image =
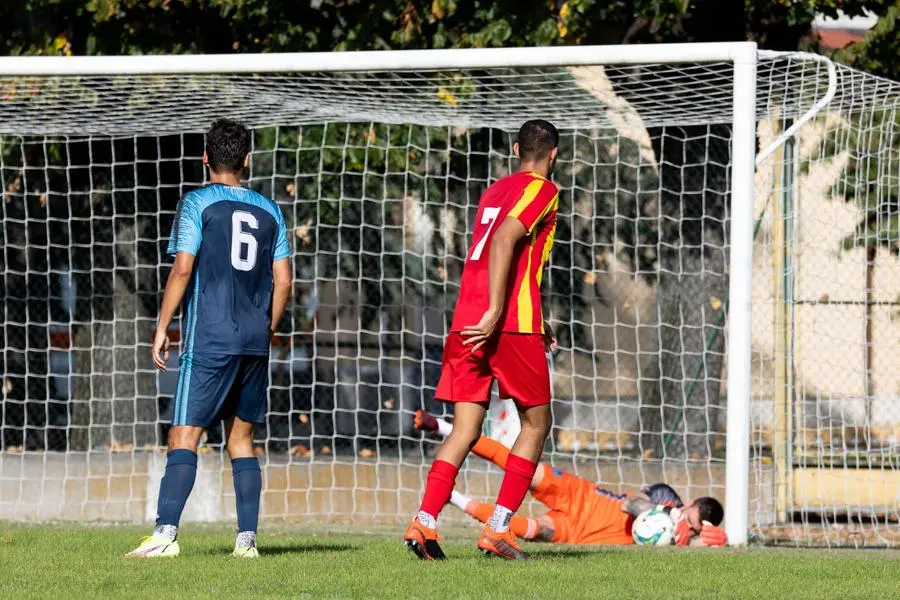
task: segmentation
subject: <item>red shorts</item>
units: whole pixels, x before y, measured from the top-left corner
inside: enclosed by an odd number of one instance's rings
[[[489,403],[492,383],[497,379],[500,398],[512,398],[519,406],[528,407],[549,404],[551,397],[549,371],[542,334],[500,333],[474,353],[470,347],[463,344],[464,339],[459,333],[451,332],[444,345],[442,371],[435,395],[437,399],[448,402],[466,402]]]

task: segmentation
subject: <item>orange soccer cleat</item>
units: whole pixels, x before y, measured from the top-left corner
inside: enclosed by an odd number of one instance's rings
[[[420,560],[443,560],[447,558],[439,545],[440,537],[435,529],[429,528],[423,525],[415,518],[408,528],[404,536],[404,542],[407,548],[417,556]]]
[[[427,432],[436,432],[438,429],[438,422],[436,418],[425,411],[420,409],[416,411],[414,419],[414,425],[416,429]]]
[[[517,542],[516,536],[510,531],[499,533],[492,530],[489,526],[485,526],[477,542],[477,546],[485,556],[497,556],[509,560],[529,560],[530,556],[521,549]]]

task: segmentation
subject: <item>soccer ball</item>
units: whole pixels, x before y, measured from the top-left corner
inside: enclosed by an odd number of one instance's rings
[[[640,514],[634,521],[632,525],[632,534],[634,542],[639,545],[667,545],[671,544],[674,536],[674,524],[671,518],[665,511],[658,507],[655,507]]]

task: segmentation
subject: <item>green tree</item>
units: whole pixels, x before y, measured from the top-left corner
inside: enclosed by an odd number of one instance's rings
[[[78,54],[210,53],[509,46],[755,40],[764,48],[792,50],[807,44],[811,24],[816,12],[859,14],[866,8],[882,14],[894,3],[890,0],[631,0],[609,3],[590,0],[373,0],[313,0],[307,3],[289,0],[11,0],[0,6],[0,54]],[[617,181],[657,182],[658,200],[629,191],[622,197],[597,193],[592,201],[595,214],[623,214],[621,221],[573,218],[560,224],[560,239],[595,239],[610,245],[614,236],[625,242],[625,254],[636,270],[653,278],[658,288],[659,346],[651,349],[642,378],[642,447],[658,455],[664,452],[661,433],[681,418],[681,432],[668,454],[707,454],[711,424],[716,422],[724,344],[717,318],[728,284],[726,265],[729,143],[729,126],[652,127],[648,132],[658,164],[655,174],[625,169]],[[398,197],[398,182],[366,176],[401,158],[391,154],[422,135],[431,144],[460,149],[421,167],[402,158],[405,170],[440,168],[481,178],[495,171],[486,151],[509,143],[501,132],[480,131],[457,137],[448,132],[411,128],[371,129],[369,125],[346,125],[343,130],[309,127],[283,142],[324,166],[314,193],[307,181],[298,180],[289,194],[283,186],[267,191],[284,202],[315,197],[316,203],[297,203],[292,215],[295,226],[315,217],[317,224],[341,223],[341,247],[353,249],[373,245],[372,230],[383,228],[383,242],[402,249],[404,241],[385,199]],[[386,263],[366,264],[347,254],[334,263],[332,275],[361,279],[361,328],[374,330],[383,306],[401,306],[415,285],[386,286],[361,277],[372,269],[384,269]],[[87,167],[97,155],[96,142],[61,146],[65,152],[46,158],[41,144],[23,144],[6,157],[3,187],[15,182],[21,164],[37,165],[46,160]],[[581,299],[589,283],[551,276],[553,310],[569,325],[565,337],[585,348],[588,344],[577,322],[589,322]],[[874,69],[897,58],[888,30],[877,41],[870,41],[852,60]],[[153,311],[159,282],[155,270],[135,280],[102,284],[117,298],[124,288],[144,293],[145,310]],[[553,258],[558,267],[590,268],[594,249],[560,242]],[[629,152],[628,142],[604,141],[602,135],[586,146],[578,141],[566,141],[573,156]],[[104,322],[117,312],[114,303],[96,305],[97,281],[85,282],[91,321]],[[23,202],[36,202],[55,185],[71,195],[77,182],[58,180],[22,188]],[[272,173],[315,173],[319,166],[288,164],[291,159],[273,154]],[[457,182],[429,193],[427,176],[418,194],[467,198],[474,192]],[[418,275],[382,272],[381,280],[452,281],[453,273]],[[83,185],[95,191],[119,174],[93,171]],[[166,235],[155,224],[134,218],[139,237]],[[304,154],[305,145],[333,134],[341,137],[322,151]],[[98,205],[88,201],[72,206],[71,217],[95,216]],[[184,136],[161,142],[159,151],[184,144],[196,147],[196,137]],[[154,174],[139,172],[137,190],[164,184]],[[429,265],[409,254],[398,265],[422,272]],[[168,207],[177,195],[170,186],[152,198]],[[116,264],[128,262],[124,246],[103,260]],[[699,365],[701,383],[688,398],[687,384]],[[287,134],[258,131],[261,149],[276,136]],[[133,197],[115,211],[140,213]],[[662,217],[662,229],[642,227],[649,217]],[[81,259],[97,267],[96,249]],[[445,283],[439,291],[452,297],[454,286]],[[427,305],[432,292],[424,291],[417,301]],[[662,248],[658,256],[638,248]],[[124,180],[112,189],[130,189]],[[437,215],[438,203],[425,206]],[[114,239],[128,239],[124,229]],[[378,143],[368,142],[372,130]]]
[[[869,160],[870,156],[893,154],[896,162],[900,139],[900,113],[897,106],[886,106],[872,108],[873,115],[865,117],[868,121],[854,123],[851,132],[852,139],[848,141],[849,147],[862,149],[858,160],[851,160],[845,172],[842,187],[852,199],[864,199],[863,214],[854,232],[846,237],[843,244],[844,249],[862,246],[868,247],[874,256],[874,250],[881,245],[894,253],[900,253],[900,199],[895,185],[890,184],[891,172],[882,170],[891,159]],[[900,1],[887,9],[874,28],[867,33],[864,39],[835,53],[835,58],[841,62],[870,73],[896,81],[900,80]],[[825,148],[830,152],[834,148]]]

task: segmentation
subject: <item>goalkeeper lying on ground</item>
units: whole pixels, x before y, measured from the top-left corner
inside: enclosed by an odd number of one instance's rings
[[[675,543],[680,546],[688,545],[695,536],[706,546],[723,546],[728,542],[725,533],[719,526],[723,518],[723,508],[716,499],[708,497],[700,498],[685,506],[675,491],[664,483],[655,484],[643,489],[640,494],[628,494],[609,491],[585,479],[566,473],[543,463],[538,466],[530,487],[533,497],[549,508],[549,512],[538,518],[512,516],[510,530],[521,539],[542,542],[577,544],[632,544],[631,524],[636,516],[655,506],[662,505],[668,508],[675,524]],[[495,440],[482,436],[472,450],[474,454],[505,469],[510,450]],[[449,502],[481,522],[486,522],[493,512],[493,505],[476,501],[454,491]],[[418,410],[415,421],[416,427],[421,430],[447,436],[453,428],[449,422]]]

